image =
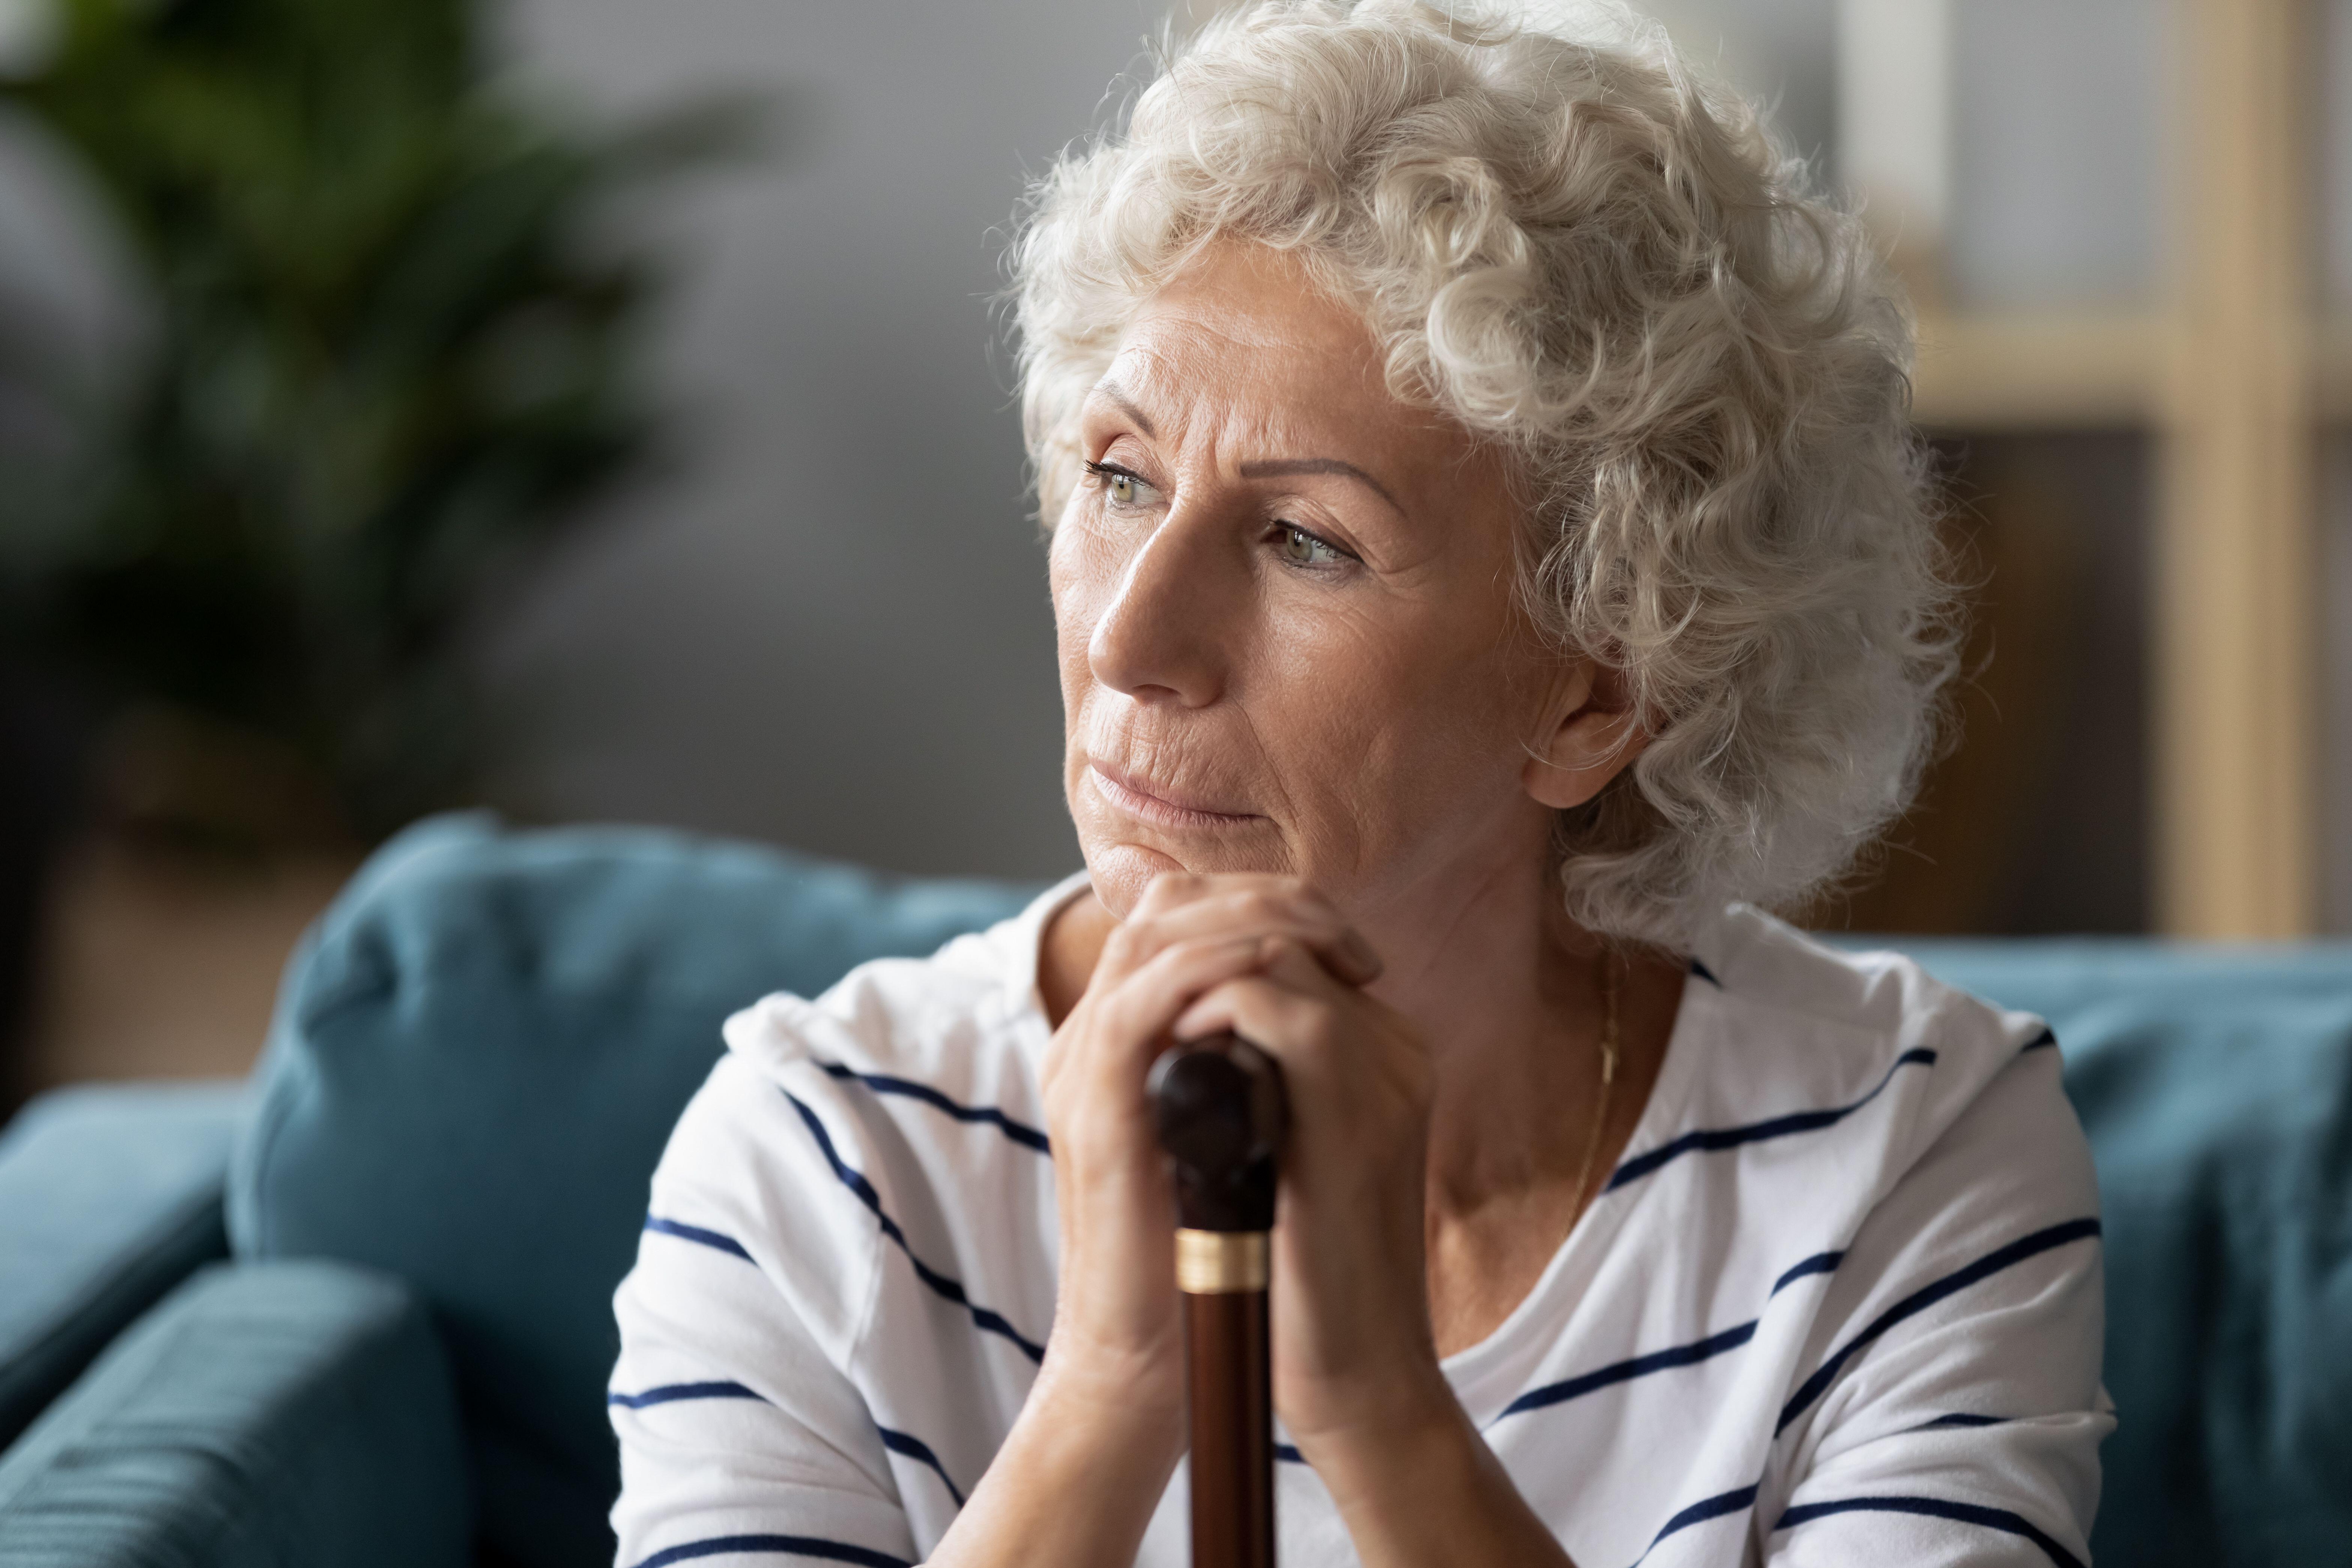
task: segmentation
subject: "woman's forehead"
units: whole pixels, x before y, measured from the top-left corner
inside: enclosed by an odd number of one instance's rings
[[[1116,412],[1154,438],[1182,442],[1231,430],[1237,425],[1288,440],[1339,441],[1364,450],[1399,452],[1399,442],[1429,448],[1427,456],[1457,455],[1461,434],[1434,411],[1401,401],[1386,388],[1380,349],[1360,316],[1307,284],[1303,269],[1197,265],[1139,308],[1087,400],[1088,411]]]
[[[1375,382],[1368,385],[1355,365],[1304,352],[1237,352],[1201,333],[1171,330],[1141,334],[1123,345],[1087,398],[1087,413],[1120,417],[1148,438],[1182,447],[1248,430],[1286,438],[1347,437],[1353,445],[1380,446],[1383,436],[1402,433],[1411,413]]]
[[[1372,335],[1359,312],[1318,286],[1302,259],[1259,244],[1226,240],[1205,248],[1141,302],[1122,338],[1122,343],[1181,333],[1213,352],[1289,360],[1318,359],[1356,367],[1377,364],[1379,355]]]

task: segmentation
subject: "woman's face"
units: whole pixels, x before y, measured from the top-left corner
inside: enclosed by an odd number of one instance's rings
[[[1515,509],[1499,463],[1455,426],[1387,394],[1373,341],[1353,313],[1312,290],[1296,262],[1257,246],[1216,248],[1141,310],[1084,407],[1078,441],[1087,469],[1055,529],[1050,555],[1066,723],[1066,789],[1098,897],[1122,918],[1158,872],[1276,872],[1302,877],[1360,919],[1448,905],[1498,875],[1524,875],[1543,858],[1552,811],[1530,795],[1525,775],[1572,671],[1535,640],[1513,598]]]

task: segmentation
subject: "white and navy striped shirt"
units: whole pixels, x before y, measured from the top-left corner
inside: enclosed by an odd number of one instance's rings
[[[1734,907],[1700,937],[1660,1077],[1621,1163],[1527,1298],[1486,1340],[1444,1361],[1451,1386],[1528,1500],[1581,1568],[1722,1564],[2084,1563],[2108,1408],[2099,1385],[2103,1287],[2095,1177],[2046,1028],[1945,987],[1897,955],[1843,956],[1752,910]],[[685,1113],[656,1173],[637,1264],[615,1297],[623,1349],[609,1396],[625,1481],[614,1515],[623,1568],[687,1562],[910,1563],[930,1552],[998,1449],[1035,1377],[1055,1302],[1056,1209],[1038,1077],[1050,1033],[1035,984],[1044,921],[1085,883],[1074,878],[1014,919],[923,959],[868,963],[814,1002],[777,994],[729,1020],[726,1054]],[[1286,1450],[1276,1494],[1283,1568],[1354,1563],[1345,1528],[1313,1471]],[[1139,1564],[1174,1568],[1188,1562],[1181,1470],[1147,1531]]]

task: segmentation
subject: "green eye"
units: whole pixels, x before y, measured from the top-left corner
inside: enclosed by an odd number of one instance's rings
[[[1339,551],[1326,542],[1294,525],[1282,524],[1279,547],[1286,562],[1302,566],[1317,566],[1337,563],[1345,558]]]
[[[1151,486],[1133,474],[1104,463],[1087,461],[1085,466],[1112,507],[1123,509],[1143,504],[1143,498],[1150,492]]]

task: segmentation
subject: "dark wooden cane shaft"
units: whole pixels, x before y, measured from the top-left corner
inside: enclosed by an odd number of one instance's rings
[[[1263,1289],[1183,1296],[1188,1356],[1191,1511],[1193,1568],[1273,1568],[1275,1553],[1268,1298]]]

